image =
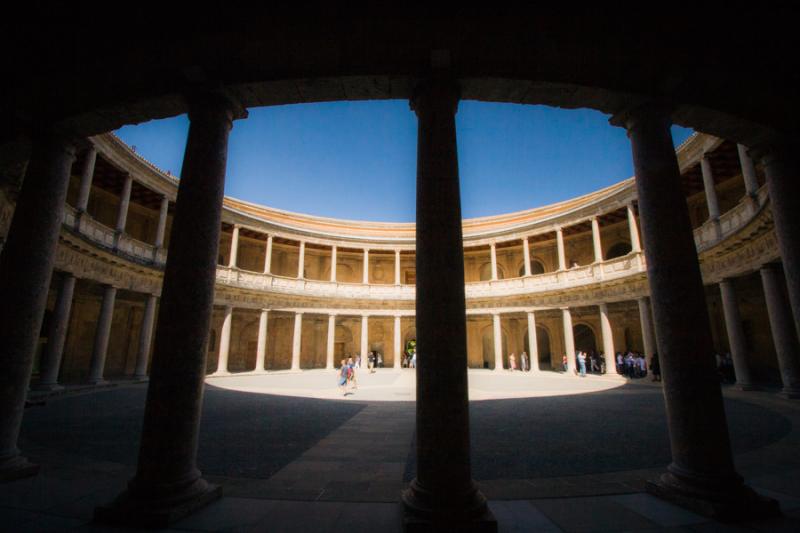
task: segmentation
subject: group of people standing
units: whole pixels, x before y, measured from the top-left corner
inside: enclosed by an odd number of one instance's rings
[[[348,395],[348,387],[353,390],[357,389],[356,367],[356,363],[352,357],[341,360],[341,365],[338,374],[338,386],[344,397]]]
[[[644,354],[630,350],[623,352],[617,352],[614,358],[609,361],[602,352],[577,350],[575,356],[576,369],[579,376],[584,377],[589,373],[596,374],[615,372],[631,379],[639,379],[648,376],[648,366]],[[660,368],[657,352],[650,359],[650,370],[653,381],[661,381]],[[565,373],[568,369],[567,354],[562,357],[562,368]]]
[[[530,362],[529,357],[525,351],[520,354],[518,362],[516,355],[512,352],[508,357],[508,369],[512,371],[518,370],[523,372],[530,371]]]

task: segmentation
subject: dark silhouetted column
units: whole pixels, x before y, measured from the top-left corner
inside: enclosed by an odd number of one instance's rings
[[[93,349],[88,379],[89,383],[97,385],[105,383],[104,377],[104,370],[107,353],[108,345],[110,338],[116,294],[117,289],[110,285],[105,285],[103,297],[94,337]]]
[[[147,295],[147,297],[140,332],[136,363],[134,373],[134,377],[140,379],[146,379],[147,375],[147,367],[152,341],[152,336],[155,318],[155,313],[157,297],[154,295]]]
[[[48,340],[42,355],[40,366],[40,381],[34,388],[38,390],[58,390],[64,388],[58,384],[58,377],[68,328],[76,278],[71,273],[64,273],[61,277],[56,301],[48,334]]]
[[[771,146],[762,158],[764,164],[774,224],[783,266],[789,300],[792,309],[796,333],[800,338],[800,215],[800,178],[800,164],[798,164],[798,145],[788,143]]]
[[[33,141],[31,156],[20,192],[6,242],[0,255],[0,370],[0,480],[14,479],[36,474],[39,465],[30,464],[20,453],[17,442],[23,415],[24,405],[31,374],[35,347],[40,331],[47,299],[57,241],[64,214],[64,207],[70,172],[75,156],[74,146],[70,141],[48,134],[39,134]]]
[[[680,185],[680,174],[670,130],[670,115],[666,108],[652,105],[637,108],[613,119],[615,123],[626,127],[631,141],[638,196],[638,201],[664,392],[672,455],[672,462],[659,480],[648,483],[647,487],[650,492],[703,513],[722,519],[735,519],[779,513],[776,501],[761,498],[744,484],[734,467],[725,414],[713,356],[712,338],[697,254],[685,198]]]
[[[108,506],[96,508],[95,517],[100,521],[160,528],[221,496],[221,488],[206,482],[197,467],[196,460],[206,361],[206,348],[212,311],[221,222],[228,139],[233,120],[247,115],[244,110],[219,93],[202,93],[189,98],[190,126],[177,198],[160,302],[136,476],[129,482],[127,490]]]
[[[431,80],[418,86],[410,104],[418,118],[417,208],[416,235],[417,391],[417,475],[402,496],[405,512],[406,531],[482,530],[496,531],[496,525],[483,496],[477,489],[471,475],[467,370],[465,294],[464,287],[462,228],[455,122],[460,91],[453,81]]]
[[[800,350],[788,302],[787,303],[779,265],[771,263],[763,266],[760,271],[771,330],[778,361],[783,387],[783,394],[789,398],[800,398]]]
[[[754,388],[747,359],[747,345],[744,334],[733,281],[729,279],[725,279],[720,282],[720,288],[727,334],[736,377],[736,384],[743,390],[753,390]]]

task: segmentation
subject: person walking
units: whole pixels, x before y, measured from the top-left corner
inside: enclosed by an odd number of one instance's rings
[[[516,357],[514,353],[509,354],[509,367],[510,371],[514,372],[517,368]]]
[[[524,350],[521,354],[520,359],[521,371],[526,372],[530,370],[528,358],[527,354]]]
[[[349,374],[349,370],[350,368],[345,359],[342,359],[340,368],[338,374],[338,386],[344,397],[347,395],[347,385]]]
[[[578,355],[577,357],[580,377],[586,377],[586,354],[582,351],[578,351]]]

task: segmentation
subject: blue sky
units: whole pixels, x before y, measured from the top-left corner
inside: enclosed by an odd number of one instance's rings
[[[281,209],[324,216],[362,220],[406,222],[414,220],[417,119],[406,101],[363,101],[279,106],[251,109],[249,119],[235,121],[230,140],[225,195]],[[623,129],[609,126],[607,116],[593,110],[564,110],[551,107],[462,101],[457,116],[457,128],[463,216],[469,218],[533,208],[584,194],[632,176],[631,147]],[[179,175],[189,120],[183,116],[121,128],[117,134],[146,158],[163,169]],[[677,145],[692,131],[674,126],[672,135]]]

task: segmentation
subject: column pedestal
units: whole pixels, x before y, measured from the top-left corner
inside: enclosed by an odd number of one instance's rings
[[[129,483],[127,489],[111,505],[95,508],[95,520],[127,526],[164,527],[221,496],[221,488],[204,481],[196,464],[196,458],[206,364],[206,350],[212,312],[221,220],[228,138],[233,119],[245,116],[246,112],[220,93],[194,93],[188,100],[190,124],[163,282],[136,475]]]
[[[779,515],[777,501],[761,497],[744,484],[734,467],[722,397],[713,357],[713,347],[702,279],[686,201],[680,185],[680,173],[671,135],[669,110],[656,104],[637,108],[614,118],[612,122],[625,127],[631,140],[641,222],[663,385],[672,454],[672,462],[661,477],[647,484],[648,492],[722,521],[740,520]]]
[[[418,353],[417,363],[416,476],[402,496],[405,531],[497,531],[497,524],[488,507],[485,498],[477,489],[471,475],[470,448],[463,244],[455,124],[459,91],[454,81],[436,79],[425,82],[416,89],[411,105],[418,117],[417,212],[416,250],[417,292],[416,304]]]

